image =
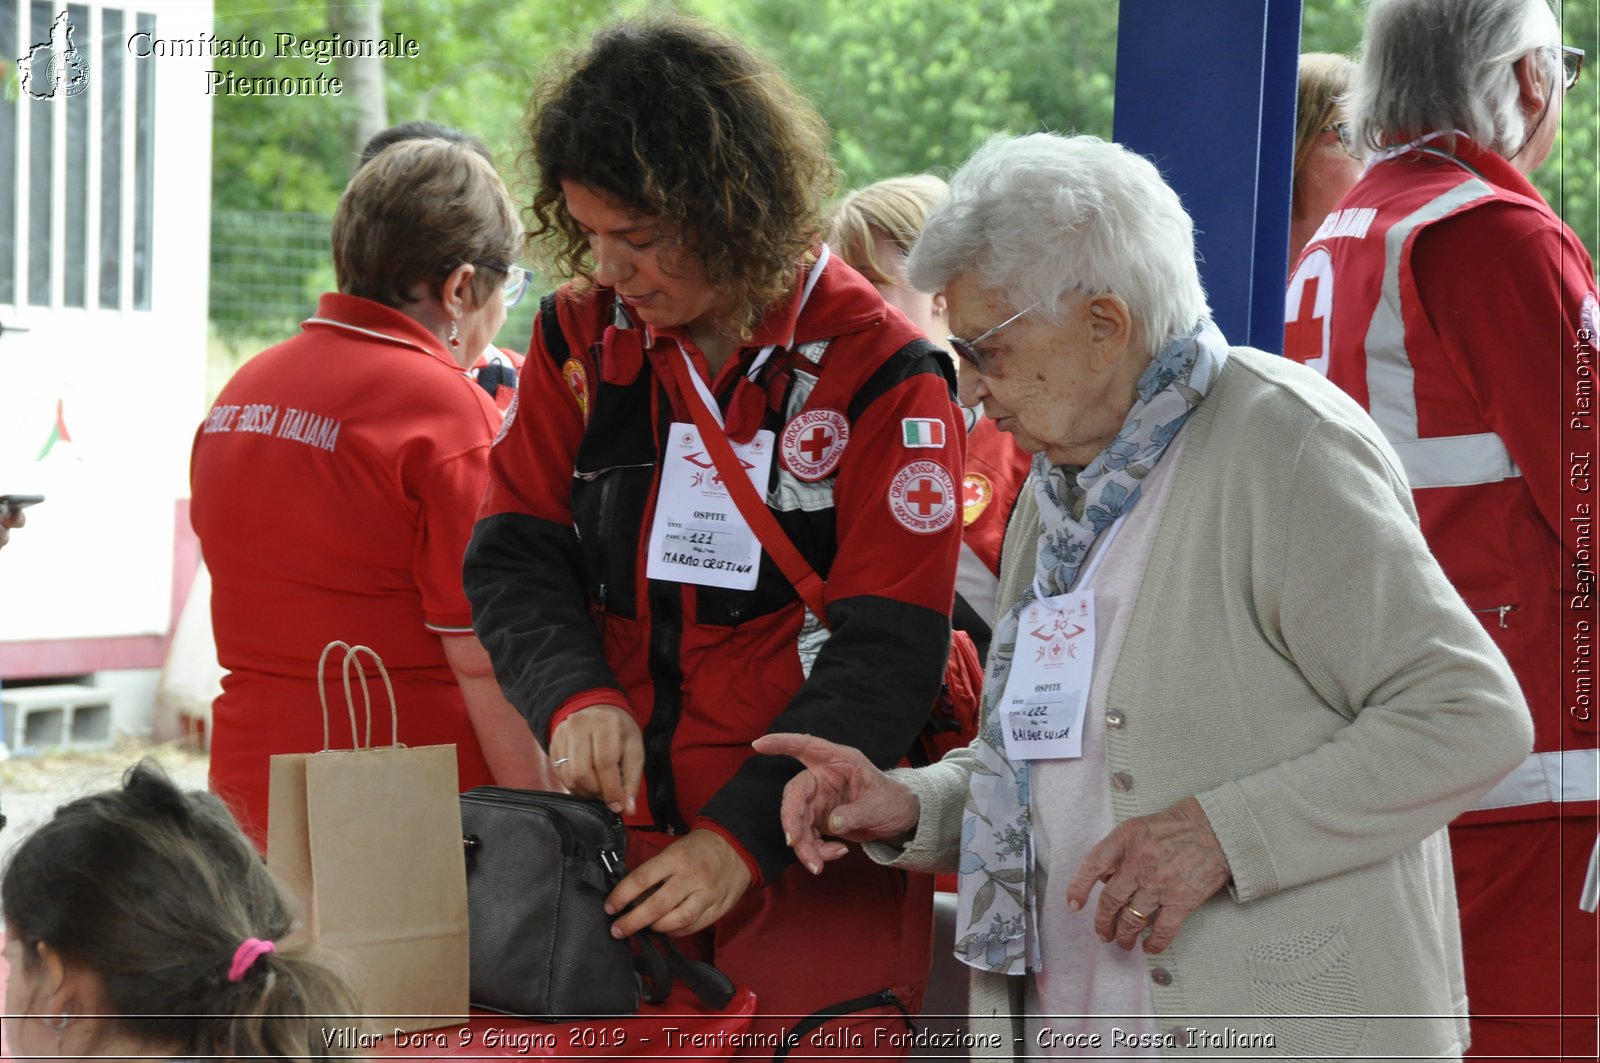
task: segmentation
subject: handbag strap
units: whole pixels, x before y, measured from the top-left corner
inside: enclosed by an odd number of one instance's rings
[[[737,989],[730,978],[718,968],[707,962],[689,960],[670,939],[655,931],[642,930],[635,933],[639,948],[636,966],[649,984],[644,990],[645,1001],[654,1005],[662,1004],[670,995],[672,981],[675,977],[687,986],[704,1007],[717,1011],[725,1010],[735,995]]]
[[[724,1010],[734,998],[736,988],[730,977],[709,962],[689,960],[670,939],[657,931],[646,928],[636,931],[632,936],[635,944],[634,967],[640,978],[640,991],[646,1002],[655,1006],[665,1002],[670,995],[673,978],[683,981],[705,1007],[718,1011]],[[601,852],[599,861],[608,892],[625,877],[626,869],[620,858]],[[623,912],[633,910],[637,900]]]
[[[742,464],[735,455],[723,429],[711,415],[689,375],[688,359],[680,353],[680,358],[668,358],[676,382],[706,449],[738,509],[767,552],[814,615],[826,626],[824,582],[783,531],[752,483]]]

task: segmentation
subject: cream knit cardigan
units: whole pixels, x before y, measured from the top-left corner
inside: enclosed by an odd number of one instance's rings
[[[1172,1040],[1161,1049],[1167,1058],[1459,1056],[1469,1040],[1457,912],[1445,825],[1528,754],[1533,737],[1529,714],[1506,663],[1440,571],[1422,538],[1398,459],[1363,410],[1310,369],[1263,352],[1235,348],[1217,384],[1194,414],[1106,697],[1126,723],[1106,731],[1107,772],[1131,775],[1131,789],[1110,791],[1118,823],[1197,795],[1230,861],[1233,883],[1189,916],[1168,952],[1147,958],[1159,1024]],[[904,850],[874,843],[874,857],[913,870],[953,870],[971,755],[960,749],[930,768],[898,772],[922,800],[919,830]],[[972,971],[971,1028],[1003,1046],[978,1058],[1021,1055],[1020,979]],[[1007,532],[999,609],[1007,609],[1032,579],[1039,523],[1031,489],[1025,489]],[[1041,903],[1064,903],[1065,882],[1053,882]]]

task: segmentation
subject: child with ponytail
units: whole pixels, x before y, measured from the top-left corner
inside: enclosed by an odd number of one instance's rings
[[[10,969],[5,1008],[10,1055],[17,1058],[320,1059],[347,1054],[329,1047],[324,1032],[347,1025],[357,1006],[345,982],[289,939],[293,917],[257,853],[220,802],[208,793],[180,791],[153,762],[130,768],[121,787],[70,802],[16,848],[0,881],[6,936],[4,954]]]

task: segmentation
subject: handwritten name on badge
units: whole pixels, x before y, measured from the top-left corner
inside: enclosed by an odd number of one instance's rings
[[[1088,694],[1082,690],[1063,691],[1060,684],[1040,684],[1034,698],[1026,700],[1021,706],[1007,706],[1005,741],[1008,755],[1014,760],[1075,758],[1081,756],[1082,741],[1081,724]]]
[[[648,547],[647,577],[738,590],[753,590],[758,579],[761,546],[722,481],[721,473],[703,447],[698,430],[691,424],[674,422],[664,460]],[[754,486],[763,491],[769,476],[774,448],[774,432],[762,429],[746,444],[732,444],[733,451]]]
[[[999,707],[1006,753],[1013,761],[1081,758],[1083,724],[1091,682],[1094,651],[1094,591],[1081,591],[1029,602],[1020,615],[1015,655]]]

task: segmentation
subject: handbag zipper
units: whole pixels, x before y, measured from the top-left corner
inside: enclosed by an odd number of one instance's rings
[[[569,823],[543,806],[559,805],[579,813],[597,822],[604,830],[607,844],[599,848],[602,861],[610,872],[613,863],[617,866],[622,866],[621,852],[625,851],[625,830],[621,817],[607,809],[599,808],[587,799],[545,791],[523,791],[505,787],[485,786],[469,791],[469,795],[496,805],[542,811],[557,824],[557,829],[562,835],[565,849],[576,852],[578,842]]]

